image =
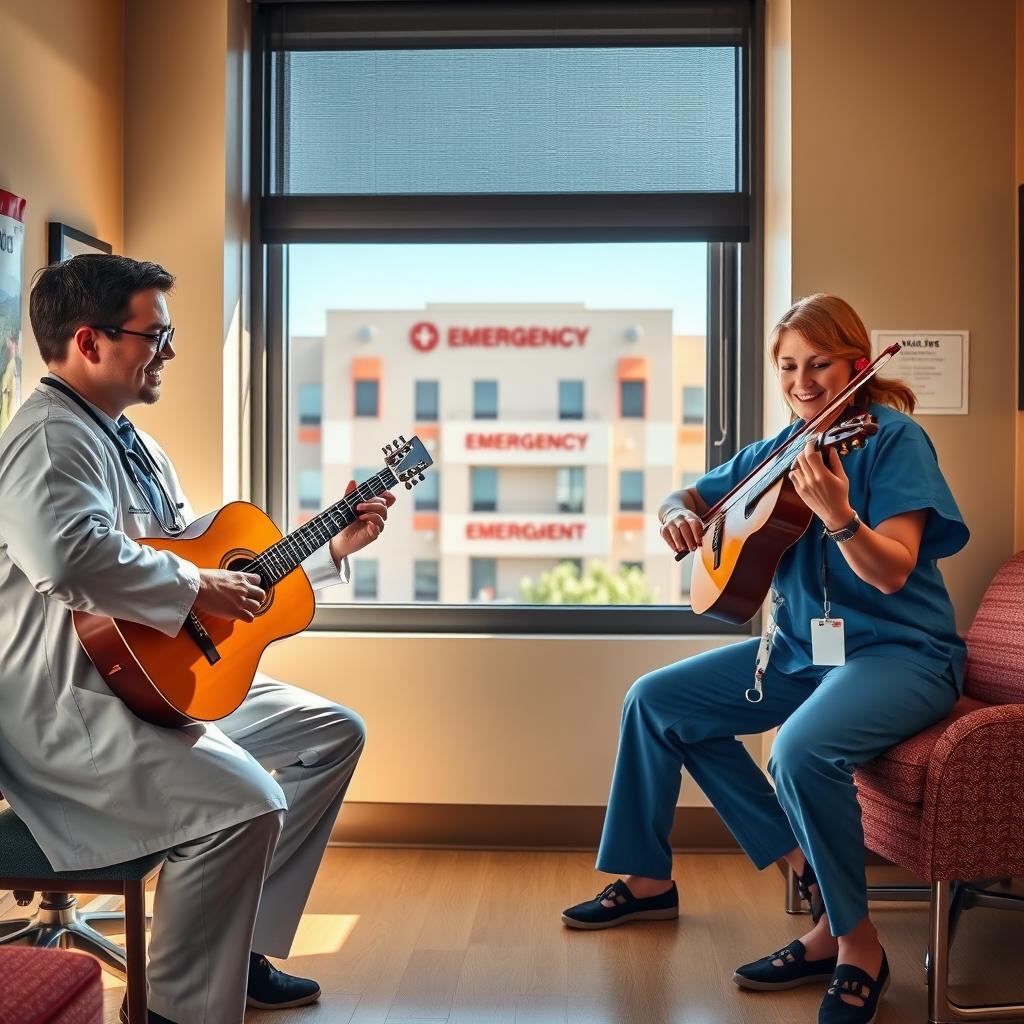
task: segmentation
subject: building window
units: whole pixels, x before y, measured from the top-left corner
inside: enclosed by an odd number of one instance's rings
[[[638,570],[643,571],[643,561],[622,561],[620,564],[620,568],[624,571],[635,569]]]
[[[437,601],[439,597],[439,564],[437,560],[414,560],[414,601]]]
[[[417,422],[436,422],[439,418],[439,382],[435,380],[416,380],[415,385],[415,410],[414,415]]]
[[[497,512],[498,496],[498,472],[496,468],[482,467],[471,467],[471,507],[473,512]]]
[[[684,386],[682,398],[682,424],[687,425],[703,425],[705,418],[705,388],[701,386]]]
[[[582,513],[584,509],[584,499],[585,485],[584,468],[580,467],[558,468],[556,489],[557,493],[558,510],[562,513]]]
[[[299,425],[305,427],[317,427],[321,426],[322,408],[322,386],[318,384],[300,384],[298,388],[298,403]]]
[[[619,508],[621,512],[641,512],[644,508],[644,470],[620,470],[620,495]]]
[[[559,418],[563,420],[582,420],[584,416],[584,382],[580,380],[559,380],[558,387]]]
[[[298,488],[299,508],[303,511],[317,511],[321,509],[322,482],[322,475],[320,469],[300,469],[298,476]]]
[[[355,380],[355,392],[354,396],[356,417],[379,417],[379,382],[375,380],[360,380]]]
[[[625,380],[620,382],[620,414],[622,418],[645,418],[646,381],[635,381]]]
[[[413,491],[415,512],[439,512],[439,473],[432,467],[426,474],[423,480],[416,484]]]
[[[497,561],[492,558],[470,558],[470,601],[476,601],[487,602],[495,600],[497,593]]]
[[[353,596],[357,599],[375,600],[378,595],[378,562],[374,559],[360,558],[352,561],[352,570]]]
[[[476,380],[473,385],[473,415],[475,419],[498,419],[498,380]]]

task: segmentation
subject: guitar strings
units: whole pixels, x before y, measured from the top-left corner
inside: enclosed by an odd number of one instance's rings
[[[354,506],[375,496],[383,489],[393,486],[397,480],[390,468],[386,468],[358,485],[356,489],[320,513],[293,533],[284,537],[255,557],[241,571],[256,572],[269,584],[277,583],[302,561],[358,517]],[[348,514],[348,518],[336,516],[343,508]],[[315,539],[316,543],[307,547],[307,538]],[[328,521],[333,529],[327,526]]]

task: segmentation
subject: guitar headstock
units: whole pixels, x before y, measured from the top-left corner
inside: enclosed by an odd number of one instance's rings
[[[839,455],[844,456],[849,454],[849,450],[863,448],[865,439],[876,434],[878,429],[876,417],[865,412],[832,427],[822,433],[818,446],[819,450],[825,450],[829,448],[837,448]]]
[[[385,457],[385,462],[400,482],[404,482],[407,489],[411,489],[415,484],[424,479],[423,473],[431,465],[433,461],[422,442],[415,436],[407,441],[402,434],[390,444],[386,444],[382,449]]]

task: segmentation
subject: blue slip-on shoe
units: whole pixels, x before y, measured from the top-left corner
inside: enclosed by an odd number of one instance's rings
[[[800,940],[795,940],[785,947],[756,961],[738,967],[733,976],[734,983],[741,988],[763,991],[787,989],[810,983],[830,981],[837,965],[837,956],[816,960],[807,960],[805,946]]]
[[[874,978],[858,967],[847,964],[839,964],[836,968],[830,985],[819,1009],[818,1024],[873,1024],[877,1016],[879,1000],[889,986],[890,976],[887,958],[883,949],[882,962],[878,977]],[[842,999],[844,995],[860,999],[860,1004],[851,1003]]]
[[[624,881],[620,879],[608,886],[592,900],[570,907],[562,913],[562,922],[569,927],[588,930],[601,929],[638,920],[667,920],[678,918],[678,893],[674,881],[666,892],[649,898],[635,898]],[[608,907],[603,904],[604,899],[611,901],[614,906]]]
[[[249,1007],[272,1010],[303,1006],[317,1001],[322,993],[317,982],[287,974],[274,967],[266,957],[261,954],[251,953],[250,957],[246,1001]]]

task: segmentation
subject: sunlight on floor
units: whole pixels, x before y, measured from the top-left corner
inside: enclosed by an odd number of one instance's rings
[[[315,914],[305,913],[302,918],[291,951],[291,957],[319,955],[340,951],[352,932],[359,919],[359,914]]]

